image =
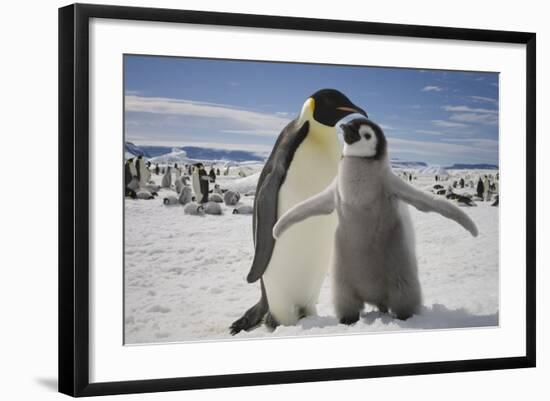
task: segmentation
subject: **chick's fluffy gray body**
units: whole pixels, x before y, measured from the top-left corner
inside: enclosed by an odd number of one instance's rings
[[[274,226],[273,234],[276,239],[291,226],[312,216],[331,213],[336,208],[338,223],[334,238],[333,271],[333,287],[335,311],[341,323],[350,324],[358,320],[365,303],[376,305],[382,313],[390,311],[401,319],[406,319],[419,311],[422,301],[415,250],[414,231],[408,208],[409,204],[424,212],[435,212],[460,224],[475,237],[478,233],[477,227],[470,217],[453,204],[417,189],[392,173],[386,150],[385,136],[379,126],[367,119],[357,119],[343,125],[345,145],[337,177],[324,191],[296,205],[285,213]]]
[[[407,206],[389,190],[386,181],[389,166],[386,160],[373,160],[355,157],[344,157],[340,163],[335,202],[339,222],[335,236],[334,266],[333,273],[334,304],[337,316],[345,323],[351,323],[357,320],[365,302],[376,306],[383,312],[392,311],[398,318],[405,319],[418,312],[421,304],[421,291],[419,283],[414,241],[414,233]]]

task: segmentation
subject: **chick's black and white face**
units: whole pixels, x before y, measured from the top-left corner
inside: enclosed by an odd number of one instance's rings
[[[344,143],[343,155],[346,157],[354,157],[373,158],[377,159],[381,157],[385,154],[386,143],[384,135],[380,128],[369,120],[363,119],[357,119],[341,126],[344,136]]]

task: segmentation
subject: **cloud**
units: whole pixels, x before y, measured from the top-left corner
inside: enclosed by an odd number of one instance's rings
[[[232,134],[252,135],[255,136],[277,136],[280,132],[282,130],[260,130],[262,129],[254,130],[247,130],[231,129],[229,130],[221,130],[220,132]]]
[[[127,95],[125,99],[125,108],[126,112],[148,113],[157,115],[173,116],[196,120],[211,125],[215,122],[228,130],[249,135],[270,136],[277,136],[282,128],[287,125],[290,119],[277,115],[253,111],[228,105],[181,99]]]
[[[498,125],[498,110],[482,108],[473,108],[465,105],[455,106],[446,105],[441,107],[443,110],[454,113],[449,118],[450,121],[462,123],[469,123],[489,125]]]
[[[442,109],[446,111],[455,112],[479,113],[486,114],[498,114],[498,110],[491,109],[477,108],[471,108],[467,106],[442,106]]]
[[[466,124],[455,122],[444,120],[431,120],[432,124],[439,127],[450,128],[456,128],[467,127],[467,124]]]
[[[457,113],[459,114],[454,114],[449,117],[451,121],[457,121],[461,123],[478,123],[486,125],[498,125],[498,115],[492,114],[465,113]]]
[[[439,131],[427,130],[415,130],[416,133],[420,134],[431,135],[440,136],[447,135],[444,133]]]
[[[498,100],[494,98],[487,97],[481,96],[468,96],[468,98],[469,98],[476,102],[483,102],[495,104],[498,103]]]
[[[392,126],[385,124],[378,124],[384,131],[393,130],[394,130],[396,129]]]
[[[442,138],[442,141],[447,142],[452,142],[465,143],[476,148],[490,149],[498,151],[499,145],[499,141],[494,139],[478,138]]]
[[[423,87],[421,91],[424,92],[431,92],[429,91],[439,92],[443,90],[440,86],[430,85]]]

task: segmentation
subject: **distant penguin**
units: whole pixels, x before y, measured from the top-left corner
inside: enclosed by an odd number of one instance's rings
[[[149,170],[146,165],[146,161],[141,157],[139,157],[137,163],[137,167],[139,170],[139,183],[141,187],[143,187],[149,182],[151,178],[151,174]]]
[[[221,194],[223,193],[219,184],[215,184],[213,189],[213,193],[217,194]]]
[[[451,190],[449,190],[446,195],[445,197],[448,199],[452,200],[457,199],[461,196],[455,193]]]
[[[128,163],[132,178],[133,177],[137,177],[138,174],[137,171],[136,165],[133,158],[132,158],[128,160]]]
[[[240,205],[233,209],[232,214],[245,214],[245,215],[254,213],[253,212],[253,206],[247,205]]]
[[[491,206],[498,207],[499,205],[499,195],[496,195],[495,200],[491,205]]]
[[[185,205],[193,200],[192,199],[192,191],[190,187],[188,186],[184,186],[180,192],[179,194],[178,201],[180,204]]]
[[[203,205],[199,204],[195,202],[191,202],[191,203],[186,204],[184,208],[184,212],[185,214],[201,216],[205,214],[205,213]]]
[[[488,175],[485,175],[483,181],[483,185],[484,189],[483,193],[483,197],[485,201],[489,201],[490,199],[489,184],[489,180],[487,176]]]
[[[240,199],[240,195],[238,192],[228,191],[224,193],[224,201],[227,206],[232,206],[236,205],[239,201]]]
[[[222,208],[220,204],[215,202],[210,202],[210,201],[204,204],[204,210],[206,214],[215,215],[221,215],[222,213]]]
[[[209,197],[209,201],[210,201],[218,203],[224,203],[223,198],[220,194],[216,193],[212,193]]]
[[[137,176],[134,176],[129,184],[128,184],[127,188],[131,189],[132,190],[137,192],[140,186],[139,183],[139,179],[138,181]]]
[[[202,199],[203,195],[201,191],[201,184],[198,165],[195,165],[193,169],[192,178],[192,185],[194,193],[198,202],[200,203]]]
[[[161,182],[161,187],[164,188],[170,188],[171,186],[172,179],[171,176],[171,168],[172,167],[168,166],[164,175]]]
[[[150,192],[158,192],[161,188],[161,186],[156,184],[146,184],[143,188]]]
[[[459,195],[456,199],[460,206],[468,206],[472,207],[473,206],[477,206],[476,204],[470,197],[466,196]]]
[[[175,196],[170,195],[172,196],[168,196],[164,198],[163,199],[163,204],[166,205],[177,205],[178,203],[178,198]]]
[[[133,177],[130,168],[130,160],[125,161],[124,170],[125,177],[124,182],[125,188],[128,188],[128,186],[132,180]]]
[[[333,289],[335,310],[340,323],[353,324],[358,320],[366,302],[375,306],[383,313],[390,311],[399,319],[406,319],[419,312],[422,300],[421,289],[418,275],[414,241],[414,230],[407,203],[424,212],[433,211],[457,222],[476,237],[477,229],[473,221],[461,210],[449,202],[432,196],[409,185],[392,172],[387,151],[387,143],[382,129],[372,121],[361,118],[342,125],[345,143],[337,177],[325,190],[293,207],[282,216],[273,229],[273,235],[277,239],[294,225],[313,216],[331,214],[335,209],[339,218],[334,240],[333,271]]]
[[[484,188],[484,184],[481,178],[481,176],[478,180],[476,191],[479,198],[483,198],[483,194],[485,190]]]
[[[298,117],[292,121],[282,130],[264,167],[257,182],[253,219],[253,237],[255,248],[254,258],[246,281],[251,283],[260,280],[261,300],[230,326],[231,333],[235,334],[242,330],[249,330],[265,320],[268,327],[273,328],[279,324],[295,325],[301,317],[316,315],[316,305],[322,283],[328,268],[336,220],[335,216],[316,217],[295,226],[276,241],[272,235],[272,229],[277,219],[293,206],[325,188],[335,178],[341,154],[341,147],[335,126],[337,122],[351,114],[358,113],[366,116],[366,112],[354,104],[342,93],[333,89],[324,89],[316,92],[305,101]]]
[[[175,179],[175,188],[177,193],[180,193],[182,189],[186,184],[185,185],[186,179],[185,181],[185,176],[180,176],[180,177]]]

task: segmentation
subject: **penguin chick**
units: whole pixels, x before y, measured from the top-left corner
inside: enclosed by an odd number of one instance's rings
[[[253,206],[247,205],[240,205],[233,209],[232,215],[233,214],[252,214],[253,212]]]
[[[222,213],[222,209],[220,204],[215,202],[207,202],[204,206],[204,210],[206,214],[215,215],[221,215]]]
[[[166,205],[177,205],[178,203],[178,198],[174,196],[168,196],[163,199],[163,204]]]
[[[203,216],[205,212],[203,206],[195,202],[189,202],[191,203],[187,203],[184,207],[184,213],[186,214],[199,216]]]
[[[184,186],[181,190],[181,191],[178,198],[178,202],[183,205],[185,205],[188,203],[193,201],[192,191],[191,187],[187,186]]]
[[[223,203],[223,199],[221,195],[217,193],[213,193],[209,196],[209,200],[212,202],[221,203]]]
[[[239,201],[240,199],[240,195],[238,192],[228,191],[224,193],[224,201],[227,206],[232,206],[236,205]]]

